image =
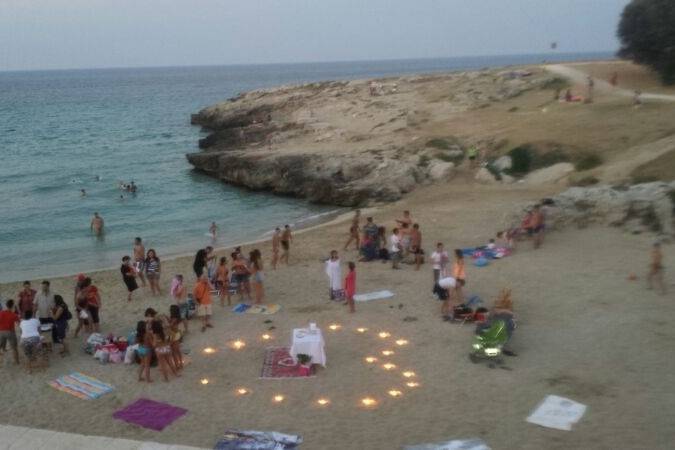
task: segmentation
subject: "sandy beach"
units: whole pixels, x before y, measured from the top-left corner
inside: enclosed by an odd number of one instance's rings
[[[601,227],[557,230],[548,234],[543,248],[536,251],[525,241],[514,255],[484,268],[468,267],[467,294],[479,295],[489,306],[502,287],[512,287],[519,326],[512,342],[518,357],[506,359],[508,371],[471,363],[468,358],[473,326],[444,323],[439,316],[440,304],[431,296],[432,276],[429,263],[416,272],[411,265],[398,272],[379,262],[357,264],[357,292],[390,289],[397,295],[392,299],[359,304],[355,315],[327,298],[328,283],[321,262],[332,248],[341,249],[347,237],[348,222],[336,221],[298,234],[292,248],[290,266],[267,272],[266,287],[268,301],[283,305],[275,316],[237,315],[215,304],[214,328],[201,334],[194,319],[184,343],[191,361],[181,377],[165,384],[153,367],[154,384],[137,383],[137,366],[102,365],[80,350],[80,340],[69,338],[72,355],[62,358],[53,354],[48,369],[29,376],[5,357],[2,366],[5,381],[0,386],[0,423],[211,448],[226,428],[273,430],[303,435],[303,449],[395,449],[405,445],[474,437],[482,438],[494,449],[589,449],[668,448],[675,437],[671,424],[675,401],[670,384],[675,364],[668,356],[673,335],[667,319],[675,310],[671,297],[645,290],[644,277],[653,235],[629,235],[617,229]],[[400,202],[371,210],[376,222],[390,229],[403,209],[410,209],[423,234],[423,246],[429,254],[436,241],[443,241],[448,249],[484,244],[518,206],[551,194],[556,188],[470,185],[457,181],[418,189]],[[324,330],[328,364],[313,379],[259,380],[265,347],[290,345],[292,329],[306,325],[313,320]],[[146,289],[129,305],[118,270],[96,273],[93,280],[103,293],[102,330],[126,336],[149,306],[167,312],[169,297],[151,298]],[[160,433],[138,428],[112,418],[112,413],[141,396],[187,408],[189,413]],[[558,394],[588,405],[586,416],[568,433],[527,424],[524,419],[547,394]],[[116,386],[115,391],[97,400],[83,401],[48,387],[47,381],[77,370]],[[166,293],[172,273],[183,273],[192,287],[191,257],[163,261],[162,288]],[[71,300],[73,277],[52,279],[53,291]],[[391,372],[363,361],[369,354],[397,365]],[[401,372],[413,369],[421,386],[407,389]],[[20,283],[1,284],[2,296],[15,296]],[[379,400],[376,408],[363,409],[358,402],[365,395]],[[231,350],[227,343],[238,338],[248,343],[242,351]],[[233,390],[243,385],[253,392],[247,397],[236,397]],[[358,259],[354,250],[341,253],[343,263]],[[270,243],[255,244],[269,261]],[[386,392],[393,388],[403,391],[401,398],[390,398]],[[319,396],[332,400],[326,408],[315,405]],[[281,405],[271,402],[276,393],[287,397]],[[394,339],[407,338],[409,345],[397,348]],[[274,337],[270,344],[259,338],[265,331]],[[208,345],[218,350],[210,356],[200,351]],[[384,341],[376,333],[387,330],[392,336]],[[386,359],[380,353],[387,348],[396,352]],[[327,328],[332,322],[343,326],[336,332]],[[630,272],[638,275],[638,281],[627,281]],[[354,331],[359,327],[369,328],[363,335]],[[665,246],[666,266],[671,247]],[[673,276],[666,271],[669,286]]]

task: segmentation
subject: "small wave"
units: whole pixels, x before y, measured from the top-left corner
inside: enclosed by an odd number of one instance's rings
[[[324,212],[310,215],[303,217],[299,219],[294,222],[288,223],[292,228],[305,228],[312,225],[315,225],[333,218],[345,211],[345,209],[336,209]],[[262,234],[262,237],[269,237],[274,234],[275,230],[271,230]]]

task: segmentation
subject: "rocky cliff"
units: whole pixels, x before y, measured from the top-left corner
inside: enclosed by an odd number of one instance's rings
[[[396,200],[420,184],[445,180],[451,177],[456,165],[462,161],[466,146],[476,144],[489,145],[493,143],[467,137],[444,136],[441,140],[433,131],[433,126],[440,118],[449,119],[463,112],[488,108],[529,91],[545,87],[553,77],[537,69],[531,72],[484,70],[484,71],[345,82],[324,82],[248,92],[199,112],[192,117],[192,123],[201,127],[210,134],[199,141],[200,152],[188,154],[187,158],[193,166],[228,183],[253,189],[306,198],[315,202],[349,206]]]

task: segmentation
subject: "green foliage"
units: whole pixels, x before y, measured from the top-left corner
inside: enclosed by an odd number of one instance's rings
[[[576,161],[575,166],[576,170],[581,171],[589,170],[599,166],[604,162],[601,157],[597,155],[593,154],[589,154],[582,157]]]
[[[523,175],[528,173],[531,169],[534,152],[530,146],[526,144],[512,149],[508,153],[512,160],[512,167],[506,172],[511,175]]]
[[[622,14],[617,33],[622,45],[619,55],[651,67],[659,73],[664,83],[670,85],[675,84],[675,2],[671,0],[632,0],[625,8]]]
[[[541,90],[562,90],[571,87],[570,82],[566,79],[562,77],[553,77],[545,80],[540,86]]]
[[[311,361],[312,357],[309,355],[300,353],[296,355],[298,362],[302,365],[306,365]]]

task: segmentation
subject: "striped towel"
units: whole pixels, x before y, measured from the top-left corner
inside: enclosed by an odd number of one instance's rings
[[[75,372],[68,375],[63,376],[47,383],[52,387],[60,391],[68,393],[81,399],[96,399],[103,395],[112,391],[114,387],[104,383],[97,379],[90,377],[78,372]]]

